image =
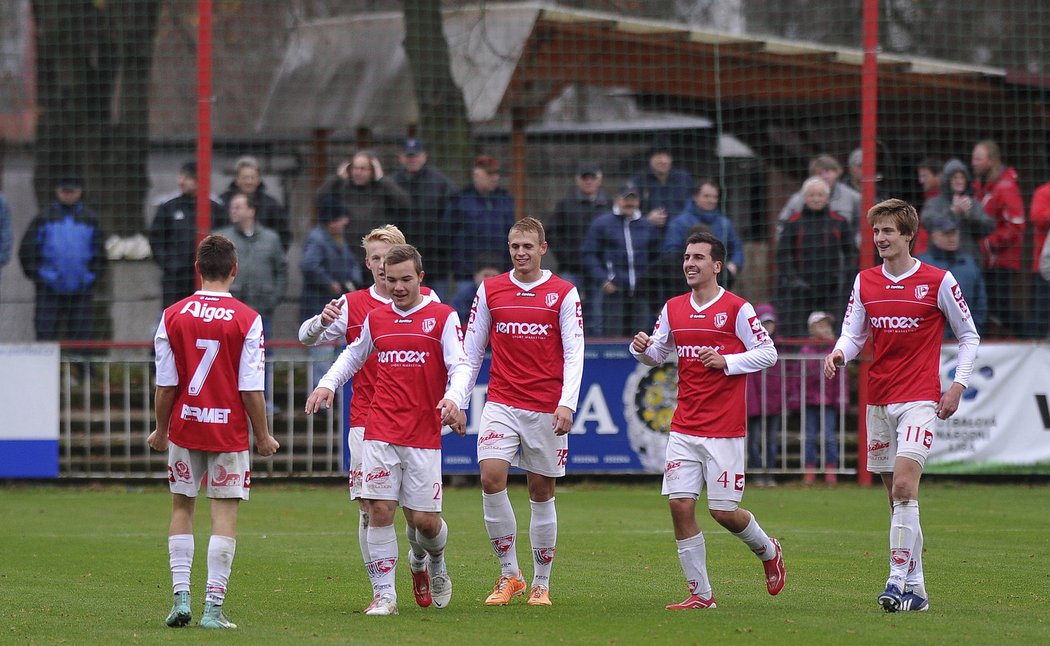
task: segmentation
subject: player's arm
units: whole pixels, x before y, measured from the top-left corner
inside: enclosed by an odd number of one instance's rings
[[[337,299],[334,299],[327,303],[321,313],[303,322],[298,333],[299,340],[306,346],[313,346],[341,339],[345,336],[348,323],[348,307],[346,301],[346,294]]]
[[[174,404],[177,388],[168,386],[157,386],[155,396],[155,429],[150,435],[147,440],[150,447],[158,451],[165,451],[168,447],[169,424]]]
[[[260,456],[271,456],[279,448],[279,444],[270,434],[266,415],[264,387],[265,387],[264,342],[261,316],[257,316],[246,334],[242,348],[238,371],[238,389],[255,437],[256,450]]]
[[[319,380],[318,385],[306,402],[305,411],[308,414],[331,408],[334,402],[334,394],[337,389],[348,381],[363,365],[375,348],[370,331],[369,318],[366,314],[360,334],[356,340],[344,349],[325,375]]]
[[[444,363],[448,372],[448,382],[446,391],[437,406],[441,413],[442,424],[450,426],[459,435],[465,435],[465,415],[460,412],[467,407],[470,397],[470,392],[473,387],[471,380],[472,374],[471,366],[463,349],[459,315],[452,310],[449,314],[443,329],[441,340]]]
[[[870,331],[866,310],[860,298],[860,279],[859,274],[855,279],[850,298],[844,317],[840,336],[831,353],[826,356],[824,362],[824,374],[827,379],[831,379],[835,376],[837,369],[860,354],[868,338]]]
[[[265,403],[265,393],[261,390],[256,391],[241,391],[240,396],[251,424],[255,440],[256,453],[264,457],[273,455],[280,448],[280,444],[269,432]]]
[[[168,439],[170,420],[173,408],[178,382],[178,375],[174,357],[166,329],[163,315],[155,334],[154,344],[156,369],[155,418],[155,429],[146,440],[150,447],[158,451],[165,451],[168,447]]]
[[[753,307],[750,303],[745,302],[737,314],[735,325],[735,333],[747,349],[740,353],[721,355],[724,366],[715,365],[709,366],[718,369],[722,369],[726,375],[737,375],[760,371],[773,365],[777,362],[778,354],[772,339],[761,324]],[[705,360],[702,351],[700,360]],[[713,354],[718,355],[714,350],[709,350]]]
[[[473,390],[483,362],[488,344],[492,320],[490,311],[487,304],[487,299],[484,282],[478,288],[471,310],[464,336],[463,347],[471,371],[467,390],[468,394]],[[465,411],[469,404],[469,399],[461,406]]]
[[[653,366],[661,365],[665,360],[667,356],[674,348],[674,341],[670,334],[666,303],[662,309],[655,327],[651,335],[643,331],[637,333],[629,346],[631,354],[640,362],[646,365]]]
[[[577,407],[582,380],[585,347],[583,328],[582,305],[577,288],[572,288],[562,302],[559,312],[559,325],[564,355],[561,396],[553,417],[552,426],[556,435],[564,435],[572,429],[573,415]]]
[[[957,281],[950,272],[946,272],[938,291],[938,306],[945,315],[959,343],[957,359],[957,365],[953,382],[936,406],[935,412],[940,419],[947,419],[957,411],[962,395],[965,391],[976,359],[980,338],[966,302]]]

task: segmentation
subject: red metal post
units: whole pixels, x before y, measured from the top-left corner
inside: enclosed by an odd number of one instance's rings
[[[211,212],[210,188],[212,153],[212,124],[211,119],[213,98],[212,81],[212,37],[213,27],[212,0],[198,0],[198,12],[199,16],[197,54],[197,193],[196,206],[197,240],[198,244],[210,232],[212,227]]]

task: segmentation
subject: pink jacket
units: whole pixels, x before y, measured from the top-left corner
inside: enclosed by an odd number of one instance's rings
[[[823,358],[834,349],[834,342],[817,339],[811,339],[799,349],[800,353],[815,358],[807,358],[800,362],[794,362],[795,369],[793,378],[794,396],[795,401],[800,400],[803,381],[805,385],[805,405],[819,405],[823,403],[827,406],[837,408],[844,405],[848,405],[849,399],[848,387],[840,389],[839,377],[829,381],[825,379],[823,373]],[[802,373],[803,364],[805,368],[805,376],[803,380]],[[822,384],[824,389],[822,398],[821,388]]]

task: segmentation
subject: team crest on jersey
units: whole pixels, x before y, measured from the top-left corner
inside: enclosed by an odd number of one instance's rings
[[[553,307],[557,303],[559,299],[559,295],[556,293],[548,293],[545,297],[545,302],[547,307]]]
[[[724,312],[721,312],[714,315],[714,325],[718,328],[724,327],[728,320],[728,314]]]
[[[174,473],[176,479],[186,482],[191,482],[191,473],[188,464],[182,460],[177,460],[175,464]]]
[[[916,286],[914,292],[917,300],[922,300],[926,297],[929,292],[929,286],[925,284]]]
[[[423,320],[422,324],[422,328],[423,332],[428,334],[434,330],[436,326],[436,318],[428,318]]]

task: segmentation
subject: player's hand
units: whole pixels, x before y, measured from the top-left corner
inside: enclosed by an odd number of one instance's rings
[[[454,423],[448,425],[449,427],[460,436],[464,436],[466,432],[467,420],[466,411],[460,410]]]
[[[159,430],[154,430],[148,437],[147,442],[150,447],[157,451],[162,452],[168,450],[169,442],[167,433],[161,434]]]
[[[935,407],[935,413],[939,419],[945,420],[952,416],[957,410],[959,406],[961,397],[965,389],[960,383],[953,382],[949,389],[944,394]]]
[[[306,403],[305,410],[306,414],[311,414],[316,413],[323,409],[327,410],[332,408],[334,401],[334,392],[328,388],[322,387],[317,387],[309,397]]]
[[[279,443],[272,435],[268,434],[262,438],[256,438],[256,452],[263,457],[267,457],[275,454],[280,447]]]
[[[573,411],[565,406],[558,406],[553,415],[552,426],[556,436],[562,436],[566,434],[571,430],[573,422]]]
[[[643,353],[654,343],[647,333],[640,331],[634,336],[631,345],[632,349],[639,354]]]
[[[715,350],[711,348],[703,348],[699,353],[698,357],[703,364],[708,368],[725,371],[727,363],[724,357]]]
[[[837,368],[845,364],[844,353],[840,350],[836,349],[825,357],[824,362],[824,372],[825,378],[829,380],[833,378],[837,372]]]
[[[459,420],[460,411],[458,406],[452,401],[448,399],[442,399],[437,403],[437,408],[440,412],[442,425],[447,425],[451,427],[455,430],[455,425]]]
[[[320,319],[322,326],[326,328],[339,318],[341,311],[342,304],[345,302],[345,296],[340,296],[339,298],[331,300],[325,306],[321,313],[321,319]]]

